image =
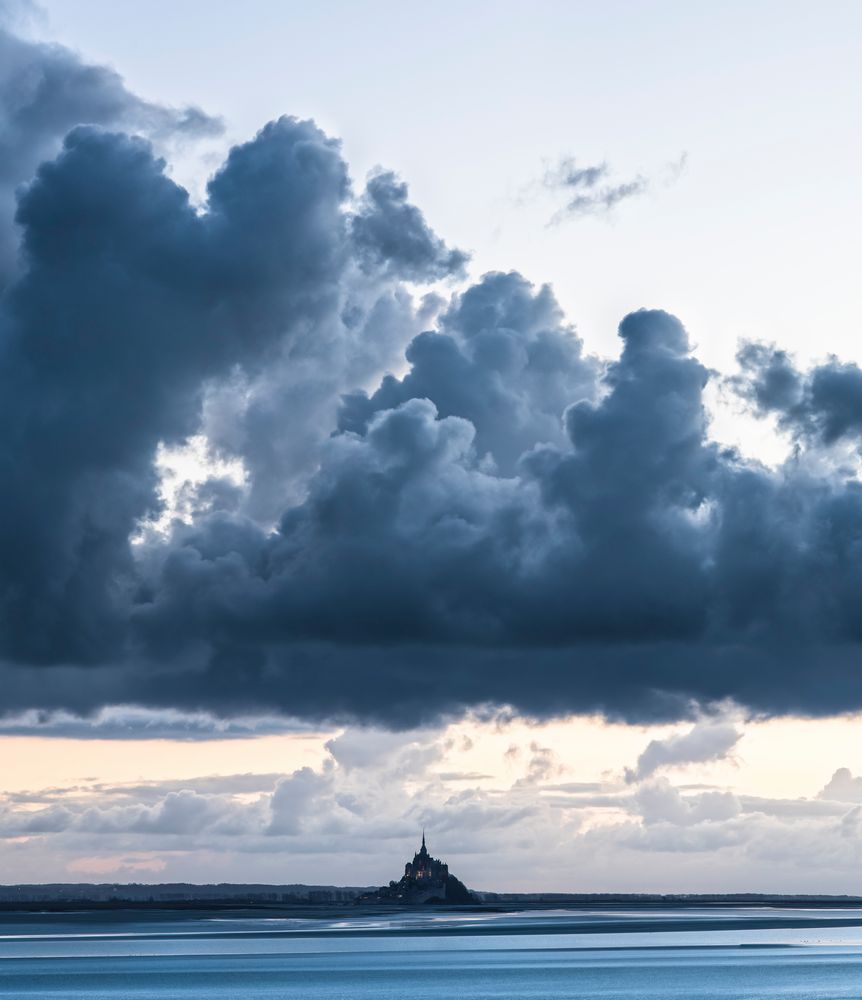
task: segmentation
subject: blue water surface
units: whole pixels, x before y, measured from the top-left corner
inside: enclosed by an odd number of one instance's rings
[[[414,914],[317,920],[141,915],[8,915],[0,919],[0,998],[46,998],[69,1000],[90,997],[117,1000],[221,998],[252,1000],[263,998],[445,1000],[480,998],[724,998],[782,997],[790,1000],[862,997],[862,913],[850,910],[763,910],[692,910],[645,912],[548,911],[517,914]]]

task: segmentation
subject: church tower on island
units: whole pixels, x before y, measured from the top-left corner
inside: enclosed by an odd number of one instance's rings
[[[427,850],[424,830],[423,828],[421,848],[414,856],[413,861],[405,864],[404,878],[423,885],[427,885],[434,881],[447,882],[449,877],[448,865],[431,857]]]
[[[463,883],[450,873],[447,864],[431,856],[426,845],[425,833],[423,829],[421,847],[405,865],[404,874],[399,881],[391,881],[388,886],[359,897],[358,903],[397,903],[409,905],[429,903],[462,904],[476,901]]]

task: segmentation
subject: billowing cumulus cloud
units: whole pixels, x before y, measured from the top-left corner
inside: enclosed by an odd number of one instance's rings
[[[398,177],[381,169],[356,186],[337,142],[311,122],[282,117],[231,151],[209,181],[203,206],[194,204],[149,142],[160,129],[213,128],[196,114],[154,108],[127,93],[118,78],[59,51],[10,38],[8,44],[50,81],[63,72],[82,84],[43,86],[13,111],[18,77],[0,78],[1,141],[24,151],[15,161],[16,225],[0,224],[17,257],[0,300],[0,670],[4,711],[14,718],[61,719],[115,705],[137,705],[190,718],[231,715],[374,721],[396,729],[473,708],[490,713],[500,706],[539,716],[592,711],[633,719],[691,717],[698,706],[732,700],[758,712],[830,713],[862,706],[859,673],[862,494],[856,475],[838,462],[797,461],[769,469],[711,441],[703,393],[712,375],[695,357],[683,323],[661,310],[639,310],[621,320],[618,358],[591,358],[549,290],[511,271],[464,279],[467,256],[435,233]],[[746,347],[734,386],[759,413],[776,413],[797,438],[797,453],[814,456],[858,434],[859,370],[834,360],[803,374],[779,351]],[[173,522],[160,484],[159,455],[183,453],[192,444],[239,473],[190,482]],[[278,793],[287,804],[275,826],[301,813],[303,779]],[[571,174],[571,187],[594,192],[603,173]],[[171,818],[200,803],[171,800]],[[96,113],[106,92],[120,109]]]
[[[854,776],[848,768],[842,767],[836,770],[829,781],[820,792],[818,797],[823,800],[839,802],[862,803],[862,777]]]
[[[0,288],[8,280],[14,268],[16,253],[16,234],[12,223],[16,187],[29,181],[40,162],[56,154],[66,133],[76,125],[87,124],[135,130],[160,141],[173,141],[217,134],[220,129],[219,121],[195,107],[173,109],[150,103],[129,92],[116,72],[108,68],[85,64],[71,51],[61,46],[36,43],[19,38],[8,29],[11,13],[0,8]]]
[[[718,791],[707,791],[692,795],[683,795],[665,779],[661,778],[643,786],[637,791],[635,800],[645,825],[670,824],[676,827],[686,827],[733,819],[740,814],[740,805],[735,795],[730,792]]]
[[[794,436],[818,445],[827,446],[843,441],[859,447],[862,434],[862,370],[854,363],[843,363],[834,357],[806,372],[800,371],[788,353],[772,345],[746,342],[737,354],[742,372],[731,381],[759,414],[776,414],[780,426]]]
[[[369,176],[358,210],[351,220],[352,235],[359,252],[360,260],[368,262],[372,267],[384,266],[403,278],[425,282],[462,273],[468,258],[463,251],[447,248],[443,241],[429,229],[420,210],[409,202],[407,186],[390,171],[378,171]]]
[[[438,417],[458,416],[469,420],[475,436],[473,447],[480,458],[491,458],[497,470],[511,475],[520,457],[537,444],[565,442],[562,414],[570,403],[595,395],[598,362],[583,355],[581,343],[565,320],[549,286],[536,289],[517,273],[489,273],[459,296],[439,319],[439,330],[423,332],[411,341],[405,353],[411,368],[401,379],[388,374],[370,396],[362,390],[345,396],[338,428],[364,435],[373,416],[393,409],[413,398],[433,401]]]
[[[0,546],[6,571],[0,594],[9,649],[16,658],[101,660],[123,632],[125,586],[135,577],[128,538],[136,523],[157,509],[153,458],[158,444],[179,442],[199,425],[202,385],[241,365],[253,371],[283,339],[299,335],[330,309],[344,242],[340,205],[347,196],[347,176],[335,146],[311,125],[285,120],[270,126],[252,143],[236,149],[209,184],[209,213],[199,216],[144,141],[81,126],[68,135],[59,158],[43,165],[19,200],[17,219],[23,228],[24,275],[9,288],[4,305],[5,348],[2,372],[4,423],[11,428],[0,454],[5,479],[17,485],[6,494],[0,529]]]

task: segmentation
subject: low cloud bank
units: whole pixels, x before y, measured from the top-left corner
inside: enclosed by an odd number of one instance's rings
[[[635,783],[574,781],[573,759],[538,743],[529,731],[505,753],[495,776],[464,772],[473,744],[455,729],[396,733],[366,729],[345,731],[332,739],[318,762],[286,773],[242,773],[129,783],[89,783],[0,794],[0,841],[3,845],[3,881],[87,876],[128,877],[128,858],[146,859],[141,871],[163,872],[164,879],[224,879],[365,884],[387,881],[414,847],[424,825],[430,844],[473,888],[572,891],[767,891],[856,892],[860,850],[859,780],[841,768],[819,796],[787,799],[750,796],[722,787],[674,785],[667,776],[650,775]]]

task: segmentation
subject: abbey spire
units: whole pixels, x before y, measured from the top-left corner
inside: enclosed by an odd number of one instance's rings
[[[425,831],[423,827],[420,849],[415,853],[412,861],[405,864],[403,877],[398,881],[391,881],[388,887],[382,887],[377,891],[359,897],[358,902],[398,902],[404,904],[413,904],[431,902],[443,902],[457,904],[469,903],[474,900],[469,891],[455,876],[450,875],[447,864],[431,856],[427,850]]]

